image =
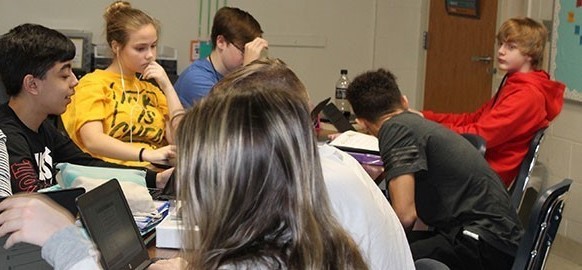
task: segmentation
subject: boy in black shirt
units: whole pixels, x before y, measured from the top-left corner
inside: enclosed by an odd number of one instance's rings
[[[453,269],[510,269],[521,237],[523,232],[515,211],[500,179],[474,147],[459,135],[439,125],[408,111],[408,103],[405,97],[401,95],[393,75],[384,69],[365,73],[353,79],[347,91],[347,97],[352,106],[358,122],[379,139],[379,148],[387,175],[388,187],[392,205],[408,235],[414,259],[431,258],[441,261]],[[434,228],[431,232],[411,232],[417,219]]]
[[[24,191],[31,192],[56,184],[54,164],[62,162],[84,165],[115,167],[125,167],[104,162],[81,151],[69,138],[65,136],[46,120],[49,115],[59,115],[64,112],[78,82],[72,71],[72,61],[75,55],[75,46],[67,37],[57,31],[36,24],[24,24],[14,28],[0,37],[0,75],[10,99],[8,103],[0,105],[0,129],[6,134],[9,157],[12,193]],[[158,174],[148,170],[146,181],[150,187],[164,187],[172,169]]]

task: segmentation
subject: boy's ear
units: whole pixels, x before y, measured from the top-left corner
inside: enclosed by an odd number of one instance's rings
[[[32,94],[37,94],[39,90],[38,91],[39,86],[37,80],[33,75],[29,74],[27,74],[23,79],[22,90]]]
[[[402,95],[401,98],[401,103],[404,110],[408,110],[409,108],[409,102],[406,96],[404,95]]]
[[[216,48],[220,48],[221,50],[225,49],[228,44],[228,42],[224,36],[222,35],[218,35],[216,39]]]
[[[371,123],[365,119],[361,118],[357,118],[355,119],[356,123],[357,124],[363,127],[364,129],[369,130],[369,129],[371,125]]]

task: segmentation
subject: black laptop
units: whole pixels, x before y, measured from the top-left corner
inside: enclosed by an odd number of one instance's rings
[[[105,183],[77,198],[77,205],[82,222],[89,235],[101,253],[101,265],[107,269],[145,269],[154,261],[149,258],[148,253],[121,187],[115,178]]]
[[[355,130],[355,129],[350,122],[337,107],[333,102],[330,102],[331,98],[332,97],[328,97],[317,104],[311,112],[310,114],[313,121],[315,122],[319,114],[322,113],[325,118],[321,121],[327,121],[331,123],[338,131],[338,132],[342,133],[349,130]]]
[[[323,109],[323,113],[330,122],[338,131],[338,132],[342,133],[346,131],[351,130],[355,131],[355,129],[348,118],[347,119],[344,115],[337,107],[334,103],[328,103]]]
[[[314,107],[310,113],[311,118],[314,123],[317,119],[319,115],[327,104],[328,104],[331,99],[331,97],[328,97],[320,102]]]
[[[35,245],[24,243],[19,243],[8,249],[4,249],[3,246],[10,235],[6,235],[0,238],[0,269],[54,269],[41,257],[41,248]],[[75,202],[77,197],[86,192],[84,188],[74,188],[55,191],[51,191],[42,193],[69,211],[73,216],[77,216],[77,208]],[[0,198],[1,201],[6,198]]]

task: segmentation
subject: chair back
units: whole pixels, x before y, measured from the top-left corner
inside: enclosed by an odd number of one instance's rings
[[[562,211],[565,203],[566,195],[569,190],[572,183],[572,179],[564,179],[563,181],[545,190],[537,200],[532,210],[529,220],[529,225],[522,238],[516,254],[512,270],[538,269],[543,269],[552,244],[556,236],[562,217]]]
[[[485,139],[480,136],[476,134],[464,133],[460,134],[460,135],[470,142],[480,153],[484,156],[486,152],[486,143]]]
[[[544,134],[546,127],[538,130],[531,141],[527,152],[525,157],[520,166],[519,171],[510,189],[511,203],[519,213],[524,195],[526,189],[528,184],[531,172],[535,164],[537,158],[539,147],[543,140]]]

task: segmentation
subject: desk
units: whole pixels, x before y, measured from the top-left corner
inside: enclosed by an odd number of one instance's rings
[[[150,258],[165,258],[163,259],[172,258],[178,256],[181,250],[177,249],[157,248],[155,239],[148,243],[147,248],[148,254]]]

